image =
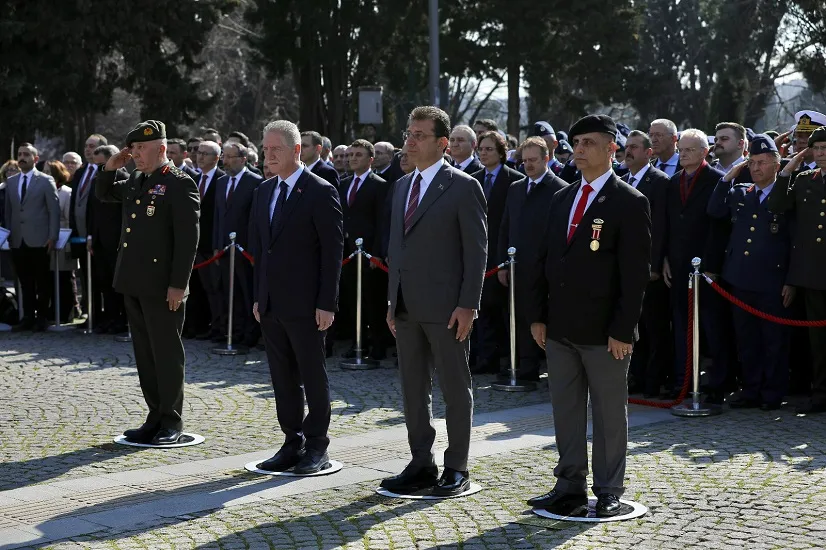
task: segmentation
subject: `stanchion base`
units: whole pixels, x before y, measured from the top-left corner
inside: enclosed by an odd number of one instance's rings
[[[412,493],[396,493],[381,487],[374,489],[376,493],[382,496],[396,498],[414,500],[444,500],[465,497],[480,492],[483,487],[475,483],[470,483],[469,489],[460,494],[448,496],[435,495],[431,494],[432,489],[426,489]]]
[[[68,331],[75,330],[76,327],[72,326],[62,325],[50,325],[45,329],[49,332],[64,332]]]
[[[346,370],[369,370],[378,368],[379,362],[373,359],[365,358],[353,358],[345,360],[339,362],[339,367]]]
[[[178,443],[167,445],[157,445],[138,443],[127,441],[123,435],[116,436],[113,441],[118,444],[135,447],[146,448],[161,449],[178,448],[192,446],[200,444],[204,442],[205,438],[201,435],[189,433],[183,433]]]
[[[93,329],[83,329],[82,332],[82,334],[87,335],[94,334],[94,333]]]
[[[11,331],[12,326],[5,323],[0,323],[0,332],[4,332]]]
[[[343,468],[343,464],[338,461],[330,460],[327,467],[318,472],[311,474],[298,474],[288,470],[280,472],[274,471],[263,470],[256,467],[264,460],[258,460],[246,464],[244,467],[247,471],[260,474],[273,476],[296,477],[313,477],[329,475],[338,472]]]
[[[526,392],[535,391],[537,388],[537,384],[532,381],[526,381],[517,379],[504,383],[495,383],[491,384],[491,388],[498,391],[513,392]]]
[[[248,353],[249,349],[244,346],[232,346],[232,348],[224,347],[226,348],[213,348],[211,353],[221,356],[227,356],[244,355]]]
[[[621,521],[638,518],[649,512],[647,507],[637,502],[620,499],[620,514],[610,517],[597,517],[595,510],[597,499],[593,497],[589,498],[588,509],[584,515],[578,516],[563,516],[552,513],[544,509],[538,508],[531,509],[534,514],[544,518],[561,521],[565,521],[585,523],[601,523]]]
[[[126,334],[128,335],[120,335],[114,336],[114,340],[117,342],[127,343],[132,341],[131,335]]]
[[[700,403],[696,409],[692,403],[677,405],[671,408],[671,414],[675,416],[684,417],[701,417],[712,416],[721,414],[722,410],[722,407]]]

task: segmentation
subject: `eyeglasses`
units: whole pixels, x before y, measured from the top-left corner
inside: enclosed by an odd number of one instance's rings
[[[198,152],[198,147],[189,147],[188,149],[187,147],[187,152],[196,153]]]
[[[198,156],[199,155],[206,156],[218,156],[214,153],[209,151],[197,151]]]
[[[412,138],[416,142],[420,143],[427,138],[431,137],[435,137],[435,134],[425,134],[420,132],[412,133],[408,131],[404,131],[402,135],[403,139],[405,142]]]

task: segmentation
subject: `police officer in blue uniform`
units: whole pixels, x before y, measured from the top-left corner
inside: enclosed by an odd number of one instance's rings
[[[788,308],[794,298],[795,288],[786,284],[791,242],[788,213],[770,210],[768,198],[775,190],[777,174],[780,168],[780,156],[774,140],[761,133],[750,140],[750,160],[741,162],[724,177],[716,187],[708,205],[708,215],[718,219],[730,219],[732,228],[725,251],[722,275],[736,297],[760,311],[780,317],[788,317]],[[739,395],[728,401],[731,408],[760,408],[764,410],[778,410],[788,385],[789,327],[765,320],[734,306],[733,315],[737,346],[742,365],[742,388]],[[747,166],[750,171],[753,183],[732,183]]]

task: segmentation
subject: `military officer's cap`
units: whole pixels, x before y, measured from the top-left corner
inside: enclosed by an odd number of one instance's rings
[[[808,140],[808,146],[811,147],[817,142],[826,142],[826,126],[821,126],[813,131]]]
[[[758,154],[767,153],[778,152],[778,150],[774,139],[764,134],[756,134],[749,142],[749,155],[753,156]]]
[[[564,131],[556,131],[556,136],[558,140],[563,141],[569,142],[568,134]]]
[[[795,118],[796,122],[795,131],[800,132],[812,132],[822,126],[826,126],[826,115],[815,111],[805,110],[796,113]]]
[[[534,124],[533,130],[531,135],[541,137],[549,135],[556,137],[556,134],[552,126],[548,122],[544,121],[539,121]]]
[[[618,127],[618,130],[616,134],[616,142],[619,147],[619,151],[624,151],[626,145],[627,139],[626,137]]]
[[[576,121],[569,131],[569,138],[573,140],[576,136],[589,133],[603,133],[610,134],[616,141],[618,132],[616,124],[612,118],[606,115],[588,115]]]
[[[618,132],[618,133],[626,137],[628,137],[629,136],[631,131],[630,127],[623,123],[618,123],[616,124]]]
[[[558,154],[568,153],[572,154],[573,150],[570,144],[565,140],[559,140],[558,145],[555,150],[555,153]]]
[[[746,128],[746,137],[747,141],[750,141],[755,138],[756,134],[753,129],[749,128]]]
[[[147,120],[136,125],[134,129],[129,132],[126,139],[126,145],[129,146],[136,142],[144,142],[157,140],[166,138],[165,123],[155,120]]]

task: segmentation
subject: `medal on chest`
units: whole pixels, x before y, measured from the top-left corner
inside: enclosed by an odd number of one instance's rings
[[[773,234],[777,234],[779,231],[779,224],[777,220],[777,215],[773,215],[773,221],[769,224],[770,232]]]
[[[147,216],[153,216],[155,213],[155,206],[150,204],[150,205],[147,206],[146,212]]]
[[[590,243],[590,249],[595,252],[599,250],[600,246],[601,231],[605,220],[598,218],[594,218],[592,226],[592,239]]]

